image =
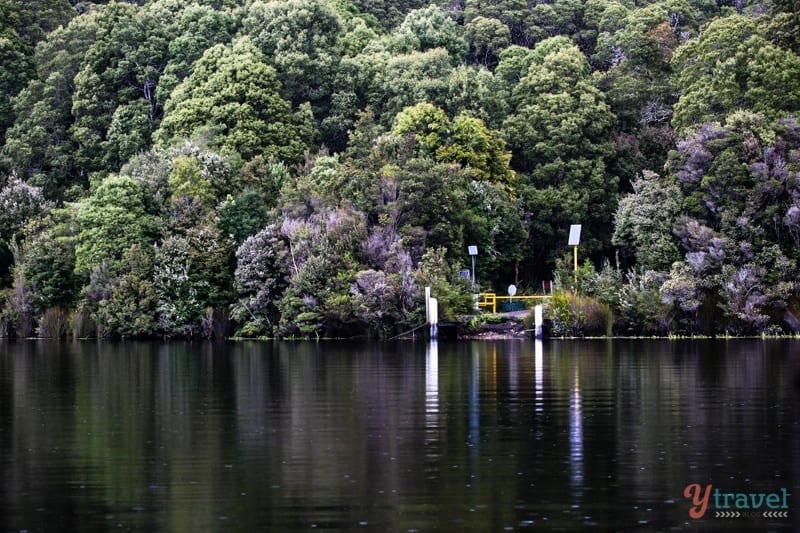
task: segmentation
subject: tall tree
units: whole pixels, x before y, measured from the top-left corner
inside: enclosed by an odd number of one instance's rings
[[[75,77],[75,91],[71,108],[75,119],[70,131],[77,143],[76,162],[79,173],[87,175],[94,171],[109,172],[117,171],[129,156],[149,146],[149,139],[160,115],[160,104],[156,97],[158,83],[169,56],[169,40],[161,23],[144,9],[126,3],[111,3],[106,6],[98,19],[98,29],[95,40],[87,52],[82,68]]]
[[[33,52],[33,46],[18,33],[19,21],[19,14],[9,0],[3,0],[0,4],[0,143],[4,140],[6,128],[12,123],[12,98],[23,88],[34,73]]]
[[[651,270],[668,271],[674,261],[679,259],[679,250],[672,232],[679,210],[680,190],[674,181],[662,178],[654,172],[644,171],[641,177],[632,183],[633,191],[621,199],[615,215],[614,233],[612,239],[613,244],[622,248],[623,252],[634,256],[637,267],[643,270]]]
[[[44,188],[45,194],[50,198],[60,198],[69,186],[87,181],[79,176],[74,160],[77,146],[69,131],[74,119],[72,112],[72,100],[75,89],[74,80],[99,29],[97,21],[99,14],[92,12],[72,19],[69,24],[55,30],[39,43],[36,52],[37,77],[15,98],[15,123],[9,128],[3,151],[9,158],[13,167],[21,177]]]
[[[263,2],[258,0],[249,5],[243,23],[243,31],[262,52],[267,63],[274,67],[281,82],[281,94],[295,108],[304,102],[310,102],[317,117],[321,118],[327,114],[331,92],[331,86],[341,55],[339,40],[343,30],[341,19],[326,0],[289,0],[281,2]]]
[[[396,39],[401,43],[407,43],[418,51],[425,51],[437,48],[444,48],[450,56],[453,63],[458,64],[463,62],[467,51],[467,44],[461,28],[443,11],[438,7],[433,5],[426,8],[415,10],[407,14],[401,25],[392,33],[391,38]],[[412,51],[406,49],[405,52]]]
[[[217,44],[227,44],[231,41],[234,29],[234,23],[231,13],[217,11],[211,7],[194,4],[190,4],[175,15],[174,29],[167,29],[176,36],[169,41],[169,60],[160,79],[156,94],[157,100],[163,104],[177,85],[189,76],[193,63],[201,57],[206,50]],[[156,16],[156,9],[150,8]]]
[[[263,55],[248,38],[241,38],[231,46],[217,45],[206,51],[202,58],[196,62],[191,75],[175,89],[165,106],[165,116],[155,136],[158,146],[166,146],[182,138],[190,138],[204,134],[209,136],[210,147],[237,152],[246,160],[261,155],[287,161],[299,161],[316,133],[307,107],[302,107],[293,114],[290,109],[290,103],[280,96],[280,83],[273,68],[266,63]]]
[[[682,193],[683,214],[677,218],[674,230],[684,256],[682,264],[673,268],[670,280],[662,292],[677,305],[685,291],[698,305],[682,311],[694,313],[705,310],[701,326],[710,328],[724,320],[730,330],[739,333],[762,332],[769,322],[781,324],[786,309],[796,311],[798,295],[795,285],[798,258],[797,219],[793,214],[799,212],[797,177],[800,170],[796,147],[800,141],[800,130],[795,118],[770,123],[762,115],[740,111],[729,116],[724,124],[707,124],[680,142],[670,165]],[[696,313],[687,318],[698,319]]]
[[[540,275],[546,276],[567,239],[566,231],[572,223],[583,223],[582,247],[589,252],[602,252],[609,244],[613,216],[617,201],[618,177],[606,173],[606,162],[611,154],[609,131],[615,120],[602,94],[592,82],[588,60],[565,36],[542,41],[531,53],[527,73],[513,89],[512,100],[515,109],[505,122],[508,141],[513,151],[512,163],[520,170],[529,174],[529,184],[524,195],[530,222],[532,258]]]

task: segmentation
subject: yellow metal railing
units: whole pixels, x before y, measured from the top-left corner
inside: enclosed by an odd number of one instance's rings
[[[551,296],[547,295],[538,295],[528,296],[524,295],[518,296],[499,296],[494,293],[480,293],[476,302],[476,305],[480,308],[491,308],[491,313],[497,313],[497,301],[523,301],[527,302],[532,301],[534,302],[548,300]]]

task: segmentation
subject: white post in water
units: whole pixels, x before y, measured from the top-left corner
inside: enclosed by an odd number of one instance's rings
[[[427,286],[425,288],[425,312],[426,322],[430,324],[430,307],[431,291],[431,287]]]
[[[438,300],[435,298],[429,298],[429,314],[430,334],[430,338],[433,340],[437,339],[438,333]]]
[[[543,335],[543,306],[540,304],[534,307],[534,315],[535,337],[537,339],[541,339]]]

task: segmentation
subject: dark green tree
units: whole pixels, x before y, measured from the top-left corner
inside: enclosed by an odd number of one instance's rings
[[[258,155],[289,161],[299,161],[316,133],[310,111],[306,106],[291,114],[290,103],[280,96],[280,83],[273,68],[266,64],[263,54],[245,37],[230,46],[218,45],[211,48],[196,62],[190,77],[175,89],[165,107],[165,116],[155,136],[158,146],[165,147],[182,138],[191,138],[207,132],[209,146],[220,150],[237,152],[246,160]]]
[[[269,2],[255,1],[249,5],[243,22],[243,31],[262,52],[267,63],[274,67],[281,82],[280,94],[296,108],[304,102],[310,102],[316,116],[320,118],[327,114],[331,92],[331,86],[341,55],[339,40],[343,30],[341,19],[326,0],[288,0],[281,2]]]
[[[161,106],[156,97],[158,82],[169,58],[169,37],[161,23],[144,9],[125,3],[109,3],[97,19],[98,27],[96,37],[86,54],[81,68],[74,79],[75,87],[72,102],[72,112],[75,121],[69,129],[77,145],[75,157],[78,174],[86,175],[97,171],[105,173],[118,171],[126,159],[138,151],[148,147],[151,134],[157,124]]]
[[[55,30],[39,43],[36,53],[37,76],[16,97],[14,103],[15,121],[8,131],[3,152],[9,159],[12,166],[21,177],[43,188],[47,197],[52,199],[61,198],[69,187],[76,184],[86,184],[86,176],[81,176],[75,164],[74,158],[77,147],[69,131],[74,121],[72,113],[72,99],[75,89],[74,80],[99,29],[97,13],[88,13],[71,20],[69,24]]]
[[[673,263],[680,258],[678,248],[672,232],[680,207],[680,190],[672,180],[664,179],[653,172],[645,171],[641,177],[632,183],[633,192],[625,196],[620,200],[615,216],[614,232],[611,243],[622,248],[624,254],[634,256],[637,267],[644,270],[668,271]]]
[[[606,162],[611,155],[610,130],[615,120],[603,95],[593,83],[588,62],[578,48],[563,36],[542,41],[523,63],[531,62],[524,76],[513,89],[512,100],[515,108],[505,123],[506,136],[513,152],[512,165],[529,175],[529,185],[522,193],[529,222],[531,259],[533,263],[526,267],[540,275],[547,275],[566,243],[569,225],[583,223],[582,248],[589,253],[605,252],[609,245],[613,214],[617,204],[618,178],[606,172]]]
[[[119,276],[113,280],[106,298],[99,301],[96,319],[101,325],[101,329],[112,335],[123,337],[148,337],[160,333],[157,321],[157,298],[153,278],[153,248],[136,244],[124,253],[124,267]]]

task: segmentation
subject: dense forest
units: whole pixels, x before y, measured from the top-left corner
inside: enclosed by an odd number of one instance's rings
[[[800,2],[793,0],[453,0],[158,0],[123,3],[64,0],[0,0],[0,336],[83,337],[390,336],[424,322],[423,287],[431,286],[447,319],[471,310],[468,245],[476,245],[479,290],[503,290],[511,282],[531,293],[552,279],[556,290],[548,310],[557,334],[785,334],[800,331],[800,123]],[[579,272],[574,276],[567,238],[570,224],[582,224]]]

